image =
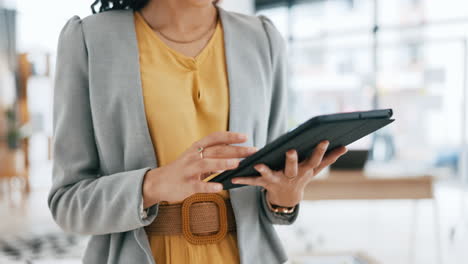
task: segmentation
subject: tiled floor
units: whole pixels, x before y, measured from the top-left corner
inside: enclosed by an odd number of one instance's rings
[[[404,264],[408,263],[427,264],[438,264],[436,237],[433,209],[435,204],[431,200],[426,200],[417,202],[405,200],[397,201],[333,201],[303,202],[300,216],[294,226],[277,226],[280,235],[293,263],[295,258],[300,255],[317,254],[332,252],[363,252],[384,264]],[[32,185],[34,190],[21,206],[17,204],[11,205],[4,199],[0,201],[0,238],[20,233],[40,234],[46,232],[61,232],[53,221],[47,206],[46,199],[48,188],[50,184],[50,163],[41,161],[33,164],[39,164],[32,167],[31,176]],[[468,200],[465,205],[466,217],[463,222],[462,217],[461,192],[459,186],[447,182],[436,184],[435,188],[440,224],[440,233],[443,263],[448,264],[468,264]],[[79,263],[77,257],[58,261],[45,260],[36,263]],[[468,199],[468,192],[464,195]]]

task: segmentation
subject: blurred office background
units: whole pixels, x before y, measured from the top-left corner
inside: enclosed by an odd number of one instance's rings
[[[289,64],[289,123],[291,129],[313,115],[379,108],[393,108],[396,122],[381,131],[350,146],[351,154],[364,153],[365,167],[351,170],[356,160],[351,159],[340,168],[322,173],[306,195],[297,223],[292,226],[277,228],[290,257],[290,263],[352,264],[357,263],[444,263],[457,264],[468,263],[468,93],[468,2],[462,0],[225,0],[220,3],[226,9],[249,14],[265,15],[271,19],[287,41]],[[68,18],[74,15],[84,17],[91,14],[89,6],[92,1],[72,0],[0,0],[0,263],[78,263],[88,237],[63,233],[54,223],[47,208],[46,197],[51,181],[52,100],[55,56],[58,34]]]

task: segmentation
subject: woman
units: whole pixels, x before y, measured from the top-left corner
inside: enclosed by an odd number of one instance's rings
[[[343,147],[324,156],[328,142],[321,143],[308,160],[298,164],[297,152],[288,150],[285,171],[273,171],[263,164],[255,166],[262,176],[236,179],[232,182],[249,186],[225,191],[220,184],[202,181],[207,175],[237,167],[239,161],[286,131],[285,47],[281,36],[267,18],[249,16],[228,12],[214,5],[211,0],[125,0],[121,1],[101,0],[93,4],[100,4],[99,13],[82,19],[76,16],[69,20],[62,31],[59,41],[54,101],[55,128],[53,182],[48,202],[55,220],[66,231],[92,235],[84,257],[86,263],[283,263],[287,258],[271,224],[291,224],[296,219],[304,188],[314,175],[333,162],[347,150]]]

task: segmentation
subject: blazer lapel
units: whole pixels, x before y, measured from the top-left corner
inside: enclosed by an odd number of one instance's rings
[[[239,57],[235,55],[236,50],[232,47],[235,47],[235,29],[230,26],[231,24],[229,14],[225,12],[222,8],[218,8],[219,15],[223,28],[224,35],[225,55],[226,64],[228,80],[229,92],[229,131],[237,132],[241,132],[240,122],[238,114],[239,112],[240,101],[242,94],[242,87],[238,85],[238,82],[235,82],[242,76],[239,76],[239,70],[237,66],[240,65]]]
[[[236,27],[229,13],[218,7],[219,14],[223,28],[224,35],[225,53],[230,98],[229,113],[229,131],[245,133],[249,136],[249,141],[241,145],[254,145],[253,133],[253,129],[248,129],[249,116],[251,115],[244,107],[249,104],[248,100],[255,100],[255,98],[246,98],[246,95],[252,94],[245,90],[251,88],[246,80],[245,76],[250,76],[244,67],[245,63],[245,57],[250,54],[242,54],[246,52],[243,48],[242,39],[238,37],[243,35],[243,32],[239,32],[239,27]],[[241,187],[229,190],[231,201],[236,217],[238,230],[242,226],[241,221],[248,218],[242,215],[249,212],[241,210],[242,206],[255,200],[255,187]],[[241,230],[237,233],[241,235]]]
[[[124,29],[120,29],[124,32],[128,32],[128,36],[122,39],[126,51],[120,54],[123,58],[122,63],[130,66],[124,68],[129,69],[128,75],[133,77],[129,80],[132,84],[127,86],[123,94],[123,98],[129,102],[128,109],[130,116],[135,117],[137,124],[136,128],[140,128],[142,131],[135,131],[134,137],[139,140],[135,143],[141,151],[141,157],[127,157],[131,159],[138,159],[133,162],[137,162],[140,167],[157,167],[157,159],[154,150],[148,126],[145,109],[143,96],[142,85],[140,70],[139,54],[138,45],[135,28],[133,11],[127,9],[125,14],[130,28]]]
[[[222,8],[218,7],[219,14],[223,29],[224,35],[225,55],[227,71],[230,98],[229,113],[229,131],[245,133],[249,136],[248,141],[241,145],[255,145],[254,131],[255,129],[254,124],[255,109],[250,109],[257,104],[254,102],[261,99],[263,94],[256,94],[261,85],[253,76],[262,76],[257,72],[255,52],[247,48],[243,36],[251,33],[242,31],[242,25],[238,25],[236,21],[229,12],[224,11]]]

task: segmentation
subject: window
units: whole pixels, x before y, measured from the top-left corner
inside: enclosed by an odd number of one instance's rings
[[[387,150],[375,155],[374,159],[408,162],[432,169],[439,168],[457,174],[463,145],[467,138],[466,102],[467,82],[468,2],[453,0],[444,1],[434,0],[305,0],[299,1],[275,1],[275,6],[271,9],[267,1],[257,1],[258,12],[270,17],[288,41],[290,78],[289,83],[290,95],[290,126],[294,127],[314,115],[336,112],[382,108],[394,108],[396,122],[373,137],[374,143],[369,142],[355,144],[350,148],[370,148],[382,138]]]

